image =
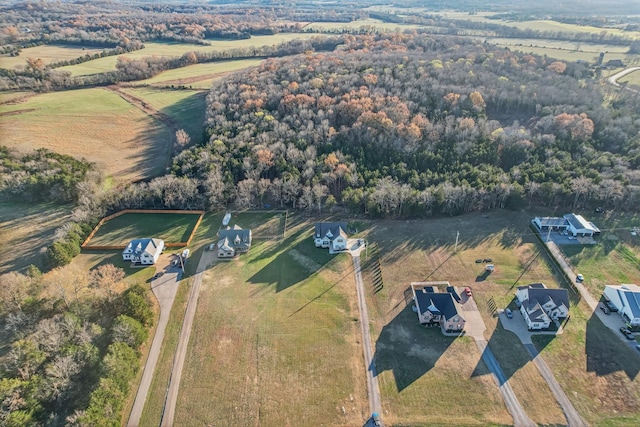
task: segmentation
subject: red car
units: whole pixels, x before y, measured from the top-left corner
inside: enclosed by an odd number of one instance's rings
[[[467,296],[470,297],[472,296],[472,292],[470,287],[465,287],[464,291]]]

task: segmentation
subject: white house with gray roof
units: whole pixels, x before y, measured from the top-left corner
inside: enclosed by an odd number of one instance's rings
[[[587,221],[583,216],[573,213],[567,214],[562,217],[535,217],[533,222],[541,232],[546,232],[550,230],[555,231],[566,231],[573,236],[580,237],[590,237],[600,234],[600,229],[591,222]]]
[[[243,229],[235,224],[233,227],[228,227],[219,231],[218,234],[218,241],[217,245],[218,249],[218,258],[231,258],[238,254],[248,252],[251,246],[252,240],[252,235],[251,230]]]
[[[549,328],[552,320],[558,320],[561,318],[566,318],[569,312],[570,306],[567,289],[548,289],[543,282],[517,287],[516,296],[520,304],[520,310],[530,330],[544,329]]]
[[[640,326],[640,286],[633,284],[624,284],[622,285],[609,285],[605,286],[604,294],[618,310],[621,315],[632,327],[636,327]]]
[[[348,236],[346,232],[347,228],[347,224],[342,222],[324,222],[315,224],[314,242],[316,247],[329,248],[333,251],[341,251],[346,249]]]
[[[123,260],[142,264],[151,265],[156,263],[164,248],[164,241],[160,239],[148,238],[144,238],[140,239],[135,239],[128,243],[122,253]]]

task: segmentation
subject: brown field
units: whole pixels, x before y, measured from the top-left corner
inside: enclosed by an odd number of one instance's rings
[[[542,281],[550,287],[566,286],[540,248],[528,226],[530,214],[510,212],[492,212],[487,215],[478,214],[424,221],[384,221],[372,223],[366,233],[369,242],[377,242],[384,289],[374,294],[373,271],[366,271],[365,284],[370,287],[369,308],[377,349],[376,362],[379,372],[385,420],[391,423],[418,425],[440,424],[455,425],[501,423],[513,423],[471,339],[446,339],[436,330],[419,327],[415,313],[406,307],[405,291],[411,281],[446,280],[457,286],[470,286],[487,328],[485,336],[525,411],[535,423],[547,425],[567,423],[550,390],[516,337],[503,329],[487,307],[491,297],[500,309],[512,302],[516,286]],[[586,421],[595,425],[611,422],[616,416],[627,423],[640,402],[640,382],[635,375],[629,376],[620,373],[620,368],[605,374],[606,360],[588,357],[609,348],[609,352],[623,352],[629,349],[596,319],[587,319],[584,306],[576,305],[578,299],[571,293],[573,303],[568,333],[536,343],[569,397]],[[624,411],[609,399],[610,387],[621,387],[629,393],[629,409]],[[455,395],[465,395],[464,412],[454,411],[434,420],[432,414],[442,413],[440,408],[448,406]],[[497,270],[489,276],[482,275],[484,264],[474,263],[477,258],[491,258]],[[456,231],[460,231],[458,250],[454,255]],[[567,375],[564,365],[571,364],[571,374]],[[585,330],[590,339],[585,346]],[[468,395],[474,396],[472,401],[466,401]],[[448,393],[434,393],[445,389]]]
[[[156,175],[164,171],[168,161],[173,137],[160,122],[151,118],[116,94],[100,88],[95,88],[42,94],[31,97],[21,103],[0,105],[0,128],[4,129],[3,144],[24,152],[37,148],[43,148],[95,162],[100,170],[107,175],[124,180],[135,180]]]
[[[196,313],[176,411],[176,425],[214,424],[223,419],[226,426],[248,426],[324,425],[343,426],[362,425],[369,415],[355,302],[355,289],[351,259],[345,255],[333,257],[325,251],[314,248],[310,238],[311,223],[303,222],[290,229],[284,241],[255,239],[250,253],[230,262],[219,262],[206,271]],[[267,228],[259,233],[267,237],[282,226],[279,221],[267,221]],[[239,225],[255,223],[249,214],[242,214],[236,219]],[[258,214],[257,221],[264,222],[263,214]],[[311,266],[319,266],[320,270],[313,272]]]
[[[3,243],[0,247],[0,274],[12,271],[20,271],[32,263],[42,269],[42,257],[40,251],[53,242],[55,230],[66,222],[71,213],[71,207],[66,205],[9,203],[2,202],[0,206],[0,239]]]

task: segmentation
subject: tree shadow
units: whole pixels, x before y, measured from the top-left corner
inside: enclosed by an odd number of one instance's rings
[[[594,312],[587,322],[586,327],[585,349],[586,357],[586,366],[587,372],[593,372],[598,376],[605,376],[622,370],[630,380],[634,381],[640,370],[640,357],[638,357],[638,351],[620,339],[621,335],[620,331],[614,331],[605,326]],[[611,316],[619,316],[615,313],[611,313]],[[632,342],[634,348],[637,343]],[[620,334],[620,337],[615,335]]]
[[[392,371],[399,392],[405,389],[432,369],[438,360],[447,350],[456,337],[444,336],[439,327],[425,327],[420,325],[416,315],[413,311],[410,304],[400,311],[393,320],[384,326],[376,342],[375,353],[373,359],[373,366],[368,367],[376,376],[388,370]]]
[[[270,252],[277,250],[281,251],[283,247],[288,249],[287,251],[278,253],[273,260],[247,280],[250,283],[265,285],[270,286],[275,285],[275,291],[280,292],[309,278],[327,265],[335,256],[328,254],[328,250],[316,248],[310,239],[304,239],[294,246],[286,245],[277,245],[279,249],[273,248]],[[264,254],[258,258],[265,258]]]

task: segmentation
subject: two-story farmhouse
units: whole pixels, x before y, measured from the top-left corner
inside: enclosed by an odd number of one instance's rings
[[[348,236],[346,232],[348,224],[340,222],[332,223],[334,222],[315,223],[314,243],[316,247],[328,248],[332,251],[341,251],[346,249]]]
[[[245,253],[250,249],[252,240],[251,230],[243,229],[235,224],[232,228],[228,227],[218,232],[218,258],[233,258],[236,254]]]
[[[518,287],[516,294],[517,299],[520,305],[520,310],[530,330],[544,329],[549,328],[552,320],[557,320],[561,318],[566,318],[569,312],[569,302],[568,291],[565,289],[549,289],[542,283],[537,283]]]
[[[140,239],[135,239],[128,243],[122,253],[123,260],[142,264],[151,265],[156,263],[164,248],[164,241],[159,239],[147,238]]]
[[[449,282],[412,282],[411,287],[415,304],[417,311],[419,322],[425,325],[439,325],[444,332],[456,332],[464,330],[465,320],[461,315],[456,302],[451,292],[440,292],[439,286],[450,289]]]

